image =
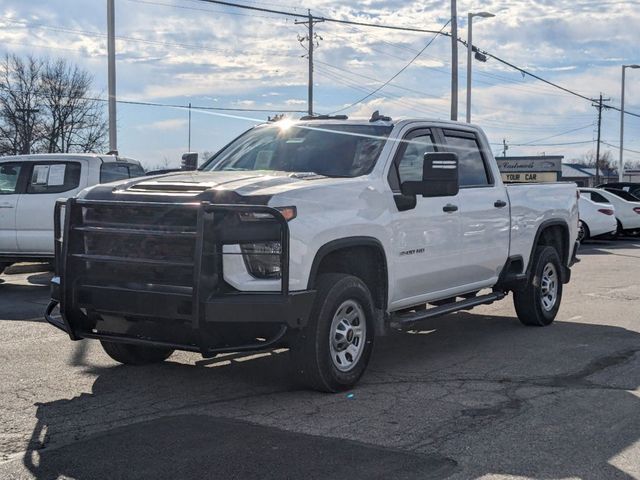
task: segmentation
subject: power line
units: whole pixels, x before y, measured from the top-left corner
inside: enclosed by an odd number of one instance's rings
[[[194,110],[213,111],[228,111],[247,112],[288,113],[305,113],[305,110],[282,109],[274,108],[270,109],[262,108],[219,107],[205,106],[174,104],[155,102],[151,102],[131,100],[117,100],[117,103],[131,105],[159,107],[186,109],[190,108]],[[89,101],[104,102],[108,102],[108,99],[96,97],[76,97],[79,99]],[[21,94],[20,90],[11,89],[7,87],[0,85],[0,89],[13,93]],[[46,95],[39,92],[32,92],[32,94],[41,97]],[[65,98],[70,98],[69,96],[63,96]]]
[[[430,40],[411,60],[389,79],[370,93],[364,97],[349,105],[333,112],[333,114],[349,109],[358,104],[366,100],[381,90],[390,83],[401,74],[412,64],[417,60],[420,56],[435,40],[439,35],[447,26],[452,20],[448,20],[442,27]]]
[[[593,127],[593,123],[587,125],[573,129],[553,135],[546,137],[545,137],[522,144],[516,144],[514,145],[521,146],[525,146],[543,141],[565,135],[571,133],[586,129],[587,128],[591,128]]]

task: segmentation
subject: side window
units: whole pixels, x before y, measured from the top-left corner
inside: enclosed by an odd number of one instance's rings
[[[145,176],[145,172],[143,168],[140,166],[136,164],[129,164],[129,174],[130,178]]]
[[[111,162],[101,163],[100,172],[100,183],[107,183],[120,180],[129,178],[129,172],[128,165],[125,163]]]
[[[397,165],[400,183],[407,181],[422,181],[423,170],[424,154],[436,151],[433,136],[429,133],[424,133],[408,139],[401,147],[401,155],[397,163]]]
[[[609,201],[602,195],[596,192],[591,192],[591,200],[597,203],[609,203]]]
[[[459,164],[459,183],[461,187],[468,186],[486,186],[491,184],[490,178],[478,143],[475,137],[457,136],[454,134],[445,132],[447,146],[446,150],[453,152],[458,154]]]
[[[31,177],[27,186],[27,194],[33,194],[62,193],[79,188],[80,183],[81,165],[76,162],[50,162],[46,163],[32,163]]]
[[[0,195],[7,194],[13,194],[17,192],[18,181],[23,164],[19,163],[4,163],[0,165]]]

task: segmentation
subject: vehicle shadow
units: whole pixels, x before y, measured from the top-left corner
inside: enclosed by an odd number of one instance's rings
[[[640,387],[640,334],[617,327],[564,322],[545,328],[524,328],[515,318],[460,313],[426,322],[412,333],[397,333],[379,340],[368,372],[352,394],[325,395],[300,389],[291,379],[287,352],[254,358],[231,356],[197,366],[169,361],[161,365],[141,367],[95,367],[81,355],[83,372],[97,376],[90,393],[37,404],[37,420],[22,463],[35,478],[205,478],[296,478],[305,474],[312,479],[348,475],[352,478],[445,478],[464,467],[463,479],[492,473],[550,478],[633,478],[609,462],[640,438],[640,399],[630,391]],[[396,470],[396,475],[370,459],[400,452],[413,457],[388,461]],[[344,438],[397,449],[360,452]],[[350,456],[344,463],[348,471],[327,459],[348,451]],[[243,419],[270,426],[261,428],[237,420]],[[292,439],[283,430],[306,432]],[[364,466],[375,464],[379,474]],[[413,465],[404,471],[397,465]],[[288,451],[278,450],[281,441]]]
[[[0,278],[0,321],[44,321],[43,317],[45,309],[50,297],[49,292],[49,282],[53,273],[35,270],[36,273],[26,272],[27,276],[2,275]]]

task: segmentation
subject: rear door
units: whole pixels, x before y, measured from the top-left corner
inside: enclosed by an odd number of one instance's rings
[[[501,270],[504,266],[509,252],[510,220],[509,201],[505,187],[493,171],[490,162],[492,157],[490,152],[483,151],[481,141],[475,132],[466,130],[444,129],[443,134],[446,151],[457,153],[459,161],[459,176],[460,190],[459,194],[461,231],[460,244],[461,265],[459,270],[460,282],[472,288],[494,285]]]
[[[75,161],[50,161],[30,162],[25,192],[18,201],[16,223],[18,250],[24,254],[32,254],[53,255],[54,251],[53,228],[53,213],[56,200],[73,196],[87,185],[86,162],[82,160]]]
[[[0,164],[0,254],[17,254],[16,220],[17,204],[20,197],[20,193],[24,186],[24,162],[5,162]]]

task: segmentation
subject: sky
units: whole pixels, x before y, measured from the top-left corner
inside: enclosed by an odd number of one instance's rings
[[[116,0],[117,95],[120,100],[209,107],[256,109],[268,111],[220,112],[191,110],[191,151],[215,152],[248,128],[283,110],[307,110],[307,52],[299,39],[308,32],[292,18],[212,4],[197,0]],[[622,64],[640,63],[640,1],[545,0],[541,1],[510,0],[458,1],[459,37],[467,38],[467,12],[488,11],[496,17],[473,20],[474,45],[529,71],[591,98],[604,94],[612,106],[620,107]],[[395,117],[450,119],[451,42],[449,38],[325,22],[317,24],[314,75],[315,112],[328,113],[347,107],[380,87],[408,64],[430,42],[423,54],[378,93],[340,113],[368,118],[374,110]],[[567,162],[595,149],[597,111],[591,103],[543,84],[491,59],[485,63],[473,61],[472,120],[486,129],[495,153],[501,153],[503,139],[510,145],[508,155],[564,155]],[[95,95],[107,97],[106,0],[0,0],[0,52],[64,59],[78,64],[93,74]],[[118,152],[139,160],[149,169],[178,166],[181,154],[189,149],[187,108],[118,104]],[[450,1],[369,0],[349,3],[330,0],[237,0],[242,4],[314,15],[390,25],[439,30],[450,20]],[[605,109],[602,124],[603,149],[618,158],[620,113]],[[625,116],[625,160],[640,161],[640,117]],[[626,109],[640,114],[640,69],[627,71]],[[466,51],[461,44],[459,52],[460,85],[459,118],[464,119],[466,108]]]

